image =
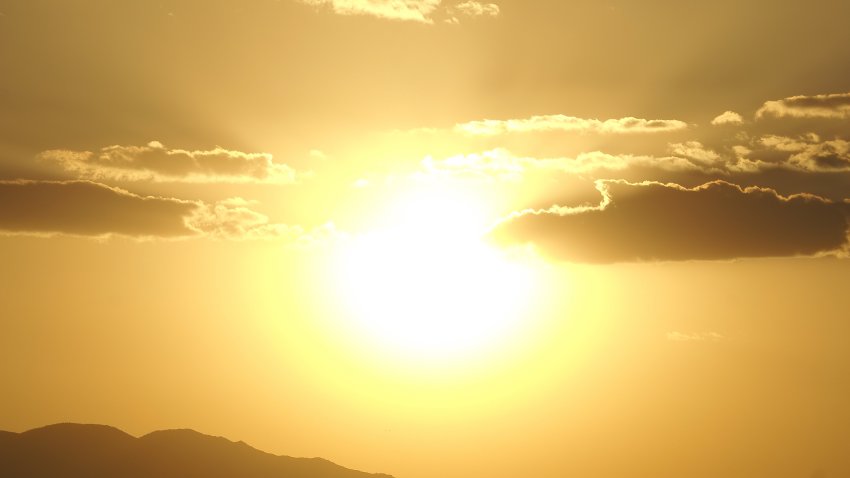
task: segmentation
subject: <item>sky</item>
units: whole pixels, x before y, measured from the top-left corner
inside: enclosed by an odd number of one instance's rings
[[[0,430],[21,431],[56,422],[104,423],[138,435],[165,428],[191,428],[290,456],[321,456],[348,467],[405,477],[736,477],[817,478],[850,476],[850,319],[848,223],[850,200],[850,3],[835,0],[716,2],[541,0],[125,0],[0,0]]]

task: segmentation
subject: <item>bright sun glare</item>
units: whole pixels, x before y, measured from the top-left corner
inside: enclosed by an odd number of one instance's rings
[[[452,359],[477,354],[507,339],[516,332],[528,306],[533,277],[529,264],[485,242],[483,236],[487,229],[485,209],[467,197],[442,194],[417,194],[394,203],[398,206],[374,230],[351,240],[339,260],[337,276],[344,305],[352,319],[355,331],[381,348],[390,350],[397,356],[430,361]]]

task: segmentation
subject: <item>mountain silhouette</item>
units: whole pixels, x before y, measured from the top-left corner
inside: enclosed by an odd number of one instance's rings
[[[205,435],[192,430],[169,430],[157,431],[138,438],[110,426],[63,423],[18,433],[0,431],[0,477],[21,478],[393,478],[388,475],[367,473],[345,468],[320,458],[297,458],[274,455],[257,450],[242,442],[233,442],[224,438]]]

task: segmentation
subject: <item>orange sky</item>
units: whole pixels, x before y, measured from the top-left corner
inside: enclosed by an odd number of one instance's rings
[[[443,477],[837,477],[850,475],[850,361],[847,282],[850,192],[850,40],[847,2],[648,2],[400,0],[105,1],[0,0],[0,345],[0,429],[18,431],[64,421],[111,424],[137,435],[164,428],[191,428],[281,454],[323,457],[349,467],[408,478]]]

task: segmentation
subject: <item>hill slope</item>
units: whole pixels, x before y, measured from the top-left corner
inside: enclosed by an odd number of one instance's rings
[[[290,478],[392,478],[387,475],[366,473],[345,468],[322,459],[294,458],[269,454],[255,449],[242,442],[233,442],[224,438],[208,436],[191,430],[171,430],[159,431],[137,438],[115,428],[101,425],[57,424],[20,433],[0,432],[0,475],[18,478]]]

